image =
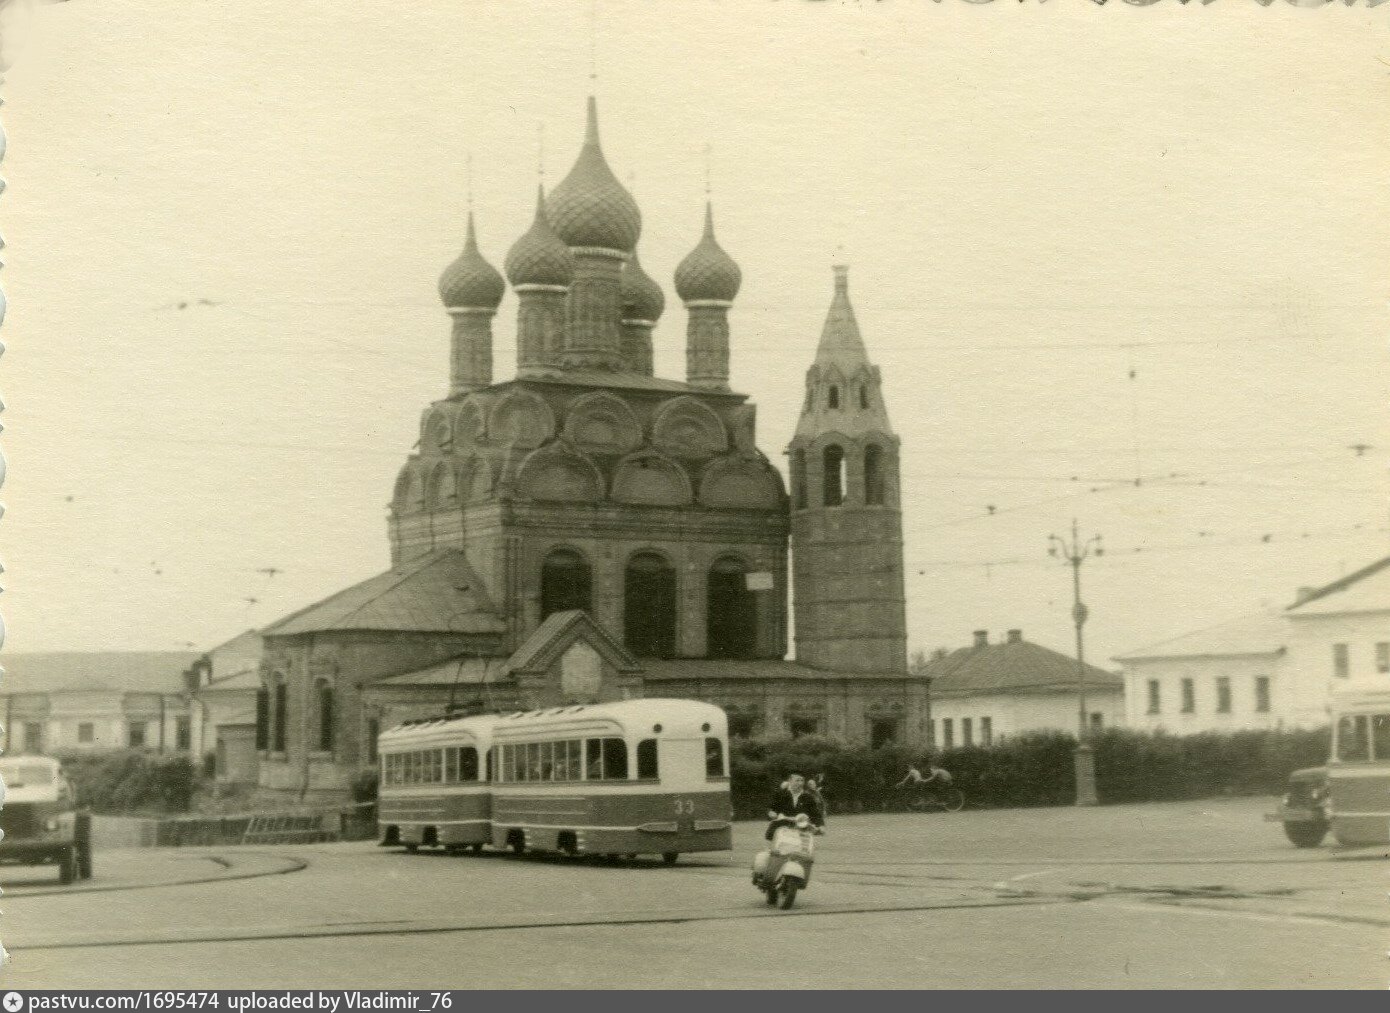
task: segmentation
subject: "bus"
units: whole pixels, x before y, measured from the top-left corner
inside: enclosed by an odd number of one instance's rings
[[[410,722],[380,735],[380,840],[383,845],[469,847],[479,850],[484,843],[520,854],[529,851],[608,856],[658,854],[670,865],[681,853],[732,850],[732,810],[730,793],[727,719],[721,708],[697,701],[650,698],[602,704],[573,705],[506,714]],[[457,761],[450,760],[450,750],[464,750]]]
[[[478,851],[491,840],[491,803],[489,762],[495,716],[483,715],[469,717],[413,720],[380,733],[378,740],[378,819],[380,844],[404,846],[410,852],[422,846],[436,846],[456,851],[468,848]]]
[[[1380,684],[1364,685],[1353,684],[1334,693],[1332,698],[1333,726],[1332,752],[1327,773],[1330,825],[1335,838],[1343,845],[1372,845],[1390,842],[1390,688]]]

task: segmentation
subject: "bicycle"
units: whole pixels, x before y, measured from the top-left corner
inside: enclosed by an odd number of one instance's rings
[[[938,786],[932,785],[916,789],[906,788],[900,790],[909,795],[906,804],[909,809],[919,812],[925,812],[937,808],[949,812],[959,812],[965,804],[965,794],[952,784]]]

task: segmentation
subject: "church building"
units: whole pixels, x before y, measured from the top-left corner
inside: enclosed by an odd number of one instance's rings
[[[685,697],[711,701],[728,711],[732,735],[774,738],[817,734],[859,743],[926,745],[930,719],[927,683],[907,673],[898,444],[883,406],[880,373],[870,360],[850,304],[846,267],[835,267],[833,294],[790,452],[791,493],[757,443],[754,404],[730,388],[731,312],[742,271],[716,240],[712,206],[706,205],[703,233],[674,273],[674,289],[686,311],[686,376],[682,382],[653,375],[653,334],[667,299],[637,259],[642,215],[601,151],[595,100],[589,99],[585,143],[570,173],[549,194],[538,192],[534,221],[504,258],[505,277],[481,255],[471,210],[461,255],[444,270],[438,288],[452,327],[448,394],[422,411],[419,442],[396,479],[388,524],[392,569],[266,627],[256,725],[262,789],[335,799],[373,762],[376,732],[401,720],[457,709],[512,710],[639,696]],[[509,283],[516,296],[517,369],[510,379],[494,379],[492,327]],[[795,661],[789,661],[789,595],[795,588]]]

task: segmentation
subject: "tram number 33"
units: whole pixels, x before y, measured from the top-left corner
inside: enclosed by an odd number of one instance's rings
[[[677,815],[693,815],[695,808],[694,800],[682,799],[678,799],[674,801],[675,811]]]

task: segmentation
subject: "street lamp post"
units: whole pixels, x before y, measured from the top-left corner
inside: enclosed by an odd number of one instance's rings
[[[1080,538],[1078,524],[1073,520],[1070,541],[1056,535],[1049,535],[1049,553],[1060,558],[1072,566],[1074,601],[1072,613],[1075,629],[1078,687],[1078,742],[1074,755],[1076,794],[1076,806],[1088,806],[1097,805],[1095,765],[1086,701],[1086,677],[1084,657],[1083,627],[1088,617],[1088,610],[1081,600],[1080,571],[1082,562],[1091,555],[1104,555],[1100,535],[1095,536],[1084,542]]]

